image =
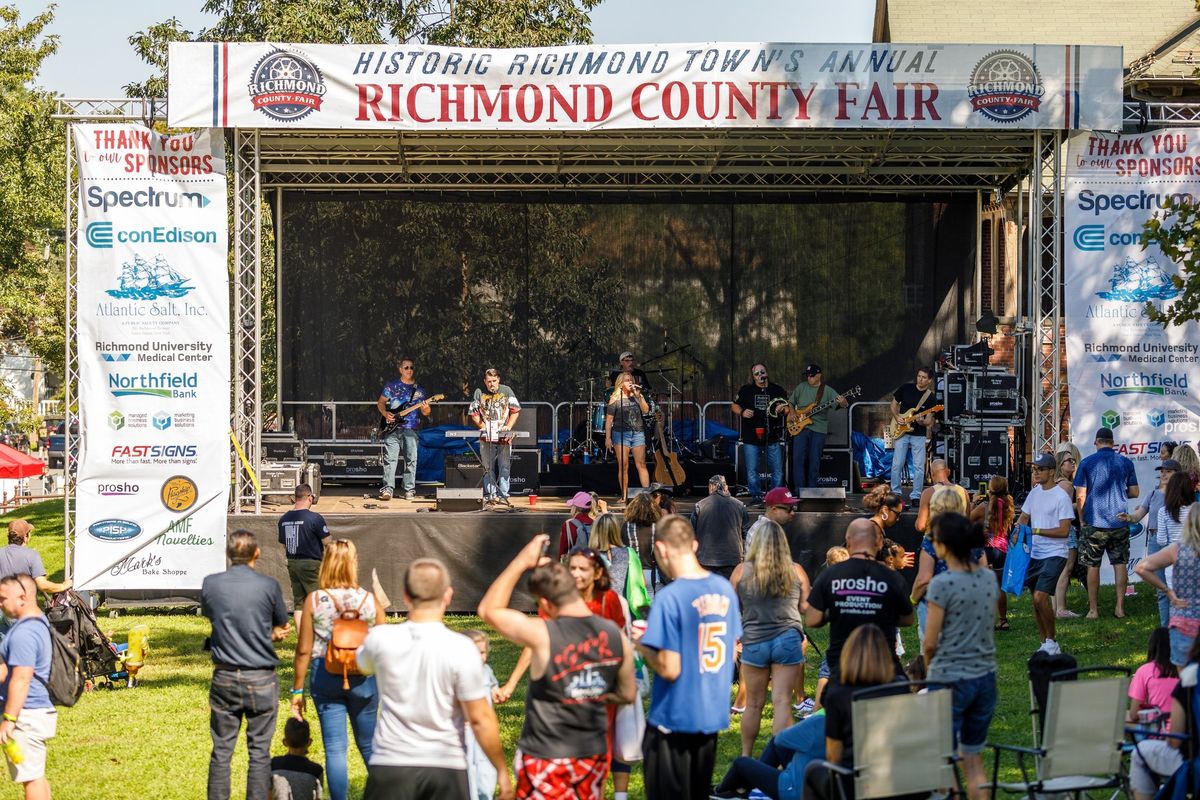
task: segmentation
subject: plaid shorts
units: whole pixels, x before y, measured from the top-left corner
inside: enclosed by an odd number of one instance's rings
[[[514,760],[514,768],[517,778],[515,794],[518,800],[603,800],[604,788],[609,770],[607,754],[576,758],[544,759],[529,755],[517,750]]]
[[[1128,526],[1113,528],[1099,528],[1084,524],[1079,537],[1078,546],[1078,562],[1086,567],[1099,567],[1106,552],[1111,565],[1126,565],[1130,559],[1130,543]]]

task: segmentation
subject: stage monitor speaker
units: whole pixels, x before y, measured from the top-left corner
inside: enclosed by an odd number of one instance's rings
[[[835,407],[828,412],[828,431],[825,443],[825,447],[840,448],[846,448],[850,447],[849,428],[849,409],[843,409]]]
[[[843,510],[845,505],[846,489],[839,487],[829,487],[825,488],[800,488],[795,494],[801,501],[799,508],[803,511],[810,511],[833,512]]]
[[[843,492],[843,499],[845,491],[852,491],[853,481],[852,469],[853,464],[850,450],[840,450],[826,448],[822,454],[817,481],[819,489],[837,488]]]
[[[524,431],[528,433],[528,438],[517,440],[529,447],[536,446],[538,438],[538,407],[534,405],[523,406],[513,429],[517,431]]]
[[[437,487],[436,492],[436,509],[440,512],[463,512],[478,511],[482,509],[483,491],[481,487],[473,488],[453,488]]]
[[[943,414],[943,419],[947,421],[957,420],[965,415],[969,410],[969,399],[972,389],[971,374],[959,371],[954,371],[945,373],[944,384],[942,390],[945,408]]]
[[[956,471],[959,484],[971,490],[986,489],[987,482],[997,474],[1008,478],[1009,466],[1009,432],[1007,427],[979,429],[963,428],[958,440]]]
[[[510,494],[525,494],[538,489],[540,477],[540,450],[519,450],[513,449],[510,469]],[[483,468],[478,458],[471,454],[445,456],[445,474],[444,483],[447,488],[459,489],[481,487],[483,483]]]

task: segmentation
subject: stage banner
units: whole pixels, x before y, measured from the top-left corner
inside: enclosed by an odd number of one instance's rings
[[[1064,306],[1072,441],[1086,454],[1094,451],[1092,436],[1101,425],[1113,428],[1117,449],[1135,462],[1143,498],[1156,486],[1161,443],[1167,439],[1196,445],[1200,424],[1200,325],[1194,323],[1165,327],[1149,319],[1146,302],[1169,306],[1183,291],[1172,282],[1180,270],[1155,245],[1142,249],[1142,226],[1172,198],[1200,198],[1200,130],[1166,129],[1138,135],[1081,134],[1069,140],[1065,218]]]
[[[177,42],[169,44],[168,103],[170,125],[183,127],[532,131],[698,128],[1121,129],[1122,112],[1122,48],[1116,47],[1040,45],[714,43],[657,45],[580,45],[545,48],[476,49],[423,46]]]
[[[76,493],[74,572],[76,587],[92,589],[199,589],[204,576],[225,568],[225,532],[230,473],[230,355],[226,169],[222,133],[211,129],[169,137],[135,124],[73,125],[78,170],[77,341],[81,430]]]

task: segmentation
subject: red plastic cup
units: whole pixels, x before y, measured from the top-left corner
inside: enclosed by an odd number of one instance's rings
[[[759,427],[755,429],[757,437],[761,439],[765,436],[765,428]]]
[[[571,459],[570,454],[565,452],[561,457],[562,464],[569,464]]]
[[[528,495],[528,502],[530,506],[535,506],[537,502],[538,498],[537,494],[532,493]]]

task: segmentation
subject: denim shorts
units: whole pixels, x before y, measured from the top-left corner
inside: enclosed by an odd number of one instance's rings
[[[614,431],[612,434],[612,440],[615,445],[626,447],[644,447],[646,443],[645,433],[641,431]]]
[[[1188,636],[1178,629],[1173,627],[1169,629],[1169,638],[1172,663],[1180,667],[1188,663],[1188,656],[1195,640],[1194,637]]]
[[[798,630],[790,629],[768,640],[751,644],[743,644],[741,662],[752,667],[767,668],[773,664],[788,665],[797,665],[805,662],[802,648],[803,636]]]
[[[1078,531],[1076,525],[1071,525],[1069,529],[1067,540],[1068,550],[1078,550]]]
[[[935,688],[950,688],[952,692],[953,726],[958,752],[962,755],[978,754],[984,749],[990,724],[994,715],[997,702],[996,672],[979,677],[963,679],[949,683],[931,685],[931,691]]]
[[[831,673],[826,654],[823,654],[818,670],[818,679],[830,679]]]

